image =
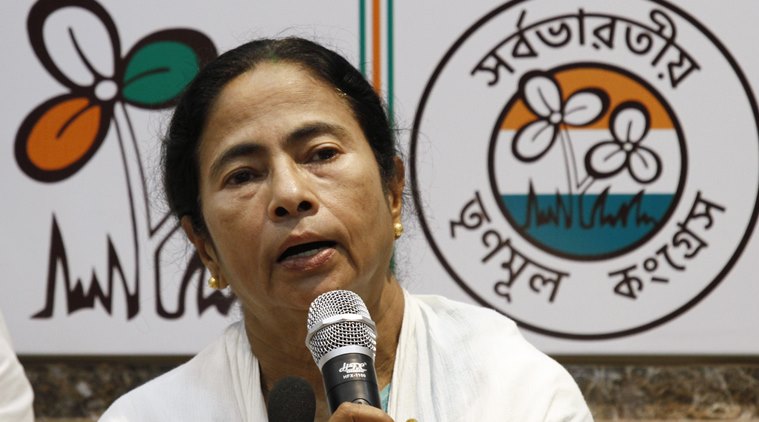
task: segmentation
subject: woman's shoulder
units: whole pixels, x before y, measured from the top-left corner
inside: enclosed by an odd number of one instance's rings
[[[457,301],[438,295],[410,295],[406,296],[410,306],[410,312],[414,312],[414,308],[418,309],[426,324],[443,326],[447,329],[462,330],[459,334],[477,336],[486,335],[490,332],[499,338],[503,339],[522,338],[517,326],[511,319],[489,308]]]
[[[453,350],[457,353],[465,353],[472,362],[481,362],[483,372],[494,374],[507,372],[519,380],[528,374],[532,377],[543,377],[561,382],[575,384],[565,369],[553,359],[535,347],[524,338],[516,323],[507,317],[489,308],[460,302],[434,295],[410,295],[411,307],[418,307],[421,318],[415,318],[418,331],[433,342],[442,350]]]
[[[229,326],[222,335],[188,361],[125,394],[115,401],[101,417],[100,421],[151,420],[181,420],[186,415],[191,420],[204,419],[208,416],[218,416],[219,409],[227,412],[236,407],[227,402],[234,399],[235,395],[227,392],[232,381],[228,379],[231,375],[229,354],[230,344],[235,344],[241,328],[240,323],[236,323]]]
[[[564,367],[528,342],[522,335],[515,322],[494,310],[433,295],[407,295],[408,301],[407,311],[416,315],[410,318],[415,332],[413,341],[419,344],[425,343],[426,347],[420,347],[416,352],[430,355],[431,366],[430,373],[445,374],[446,378],[455,379],[459,385],[471,385],[472,391],[477,391],[475,402],[485,402],[490,403],[481,410],[485,416],[479,420],[494,420],[500,418],[505,410],[495,403],[501,403],[514,420],[592,420],[581,393],[574,380]],[[538,416],[536,408],[545,413]],[[513,415],[531,415],[522,418]]]

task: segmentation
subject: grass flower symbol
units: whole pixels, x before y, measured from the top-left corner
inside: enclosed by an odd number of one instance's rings
[[[603,91],[591,88],[577,91],[573,93],[563,102],[562,93],[558,84],[551,75],[541,72],[531,72],[522,77],[520,90],[527,106],[539,118],[522,127],[517,133],[512,144],[512,150],[515,157],[524,162],[532,162],[538,160],[548,152],[562,133],[562,126],[584,126],[592,123],[605,114],[608,102],[608,97]],[[564,138],[569,142],[568,133]]]
[[[114,111],[114,105],[119,102],[142,108],[157,109],[169,106],[195,75],[202,64],[217,54],[213,44],[204,34],[188,29],[173,29],[156,32],[138,41],[124,57],[120,58],[120,43],[115,24],[103,7],[93,0],[41,0],[32,7],[26,24],[33,49],[42,64],[52,76],[67,88],[68,92],[45,101],[28,115],[18,130],[15,145],[15,154],[18,165],[31,178],[44,182],[56,182],[66,179],[82,168],[96,152],[106,137]]]
[[[642,184],[648,184],[658,179],[662,170],[661,160],[653,150],[641,145],[650,129],[650,115],[644,106],[637,102],[625,102],[615,108],[610,117],[610,127],[613,139],[596,144],[588,151],[585,157],[585,163],[586,169],[591,176],[597,179],[607,178],[613,176],[626,169],[634,180]]]
[[[181,235],[177,224],[168,224],[170,213],[163,213],[162,218],[153,220],[140,148],[127,106],[151,110],[170,107],[202,66],[217,55],[212,40],[200,32],[189,29],[168,29],[155,32],[141,39],[123,57],[115,23],[105,9],[94,0],[40,0],[31,7],[27,22],[27,28],[33,50],[43,66],[68,91],[43,102],[28,114],[17,131],[15,143],[15,158],[21,170],[32,179],[48,183],[63,181],[80,171],[97,152],[110,130],[114,130],[122,156],[132,228],[133,267],[126,275],[110,236],[106,234],[109,251],[108,287],[102,291],[93,269],[91,289],[85,292],[80,283],[70,293],[69,311],[93,306],[98,298],[110,313],[112,277],[115,272],[120,273],[127,301],[127,315],[131,320],[139,311],[139,279],[152,272],[156,291],[162,291],[161,253],[171,237]],[[201,279],[205,270],[196,254],[189,260],[178,284],[180,288],[179,303],[175,311],[164,305],[160,294],[156,295],[156,307],[159,317],[177,318],[184,314],[184,294],[196,275]],[[198,301],[200,313],[213,304],[226,313],[233,300],[216,291],[207,297],[200,294],[203,283],[199,283]],[[57,260],[66,261],[65,249],[54,215],[52,238],[61,240],[57,255],[51,254],[49,266],[54,272]],[[53,301],[49,300],[44,308],[34,318],[50,318],[53,313]],[[49,299],[55,290],[56,277],[49,277],[47,290]],[[135,287],[130,290],[126,279]],[[143,198],[142,207],[136,201]]]

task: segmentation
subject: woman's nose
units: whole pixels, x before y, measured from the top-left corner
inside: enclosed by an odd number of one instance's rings
[[[307,176],[300,173],[299,169],[294,166],[288,166],[273,173],[271,181],[271,202],[268,209],[269,215],[272,220],[279,220],[299,215],[306,215],[315,213],[317,210],[317,202],[309,183]]]

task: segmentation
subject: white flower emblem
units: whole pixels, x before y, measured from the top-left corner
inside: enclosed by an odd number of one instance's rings
[[[627,102],[616,107],[610,118],[610,127],[613,139],[596,144],[588,151],[585,157],[585,164],[587,172],[596,179],[601,179],[613,176],[626,168],[633,179],[642,184],[647,184],[656,180],[661,173],[662,166],[660,158],[654,151],[641,145],[650,128],[650,117],[646,109],[642,104],[635,102]]]
[[[574,93],[563,104],[560,88],[554,79],[549,74],[538,72],[533,72],[522,77],[523,85],[521,89],[525,101],[530,110],[540,118],[524,126],[517,132],[512,145],[512,149],[515,156],[522,161],[529,162],[536,161],[548,152],[561,132],[561,125],[578,127],[587,125],[604,115],[608,101],[606,94],[600,90],[594,89],[581,90]]]

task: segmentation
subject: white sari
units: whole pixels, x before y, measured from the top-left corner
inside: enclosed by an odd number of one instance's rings
[[[491,310],[451,301],[438,296],[416,296],[406,293],[404,315],[391,385],[388,413],[397,422],[413,418],[421,422],[466,421],[593,421],[576,383],[562,367],[525,341],[512,321]],[[186,363],[125,395],[116,401],[102,417],[100,421],[267,421],[266,408],[260,385],[259,365],[249,346],[243,324],[239,322],[228,327],[223,336]]]

